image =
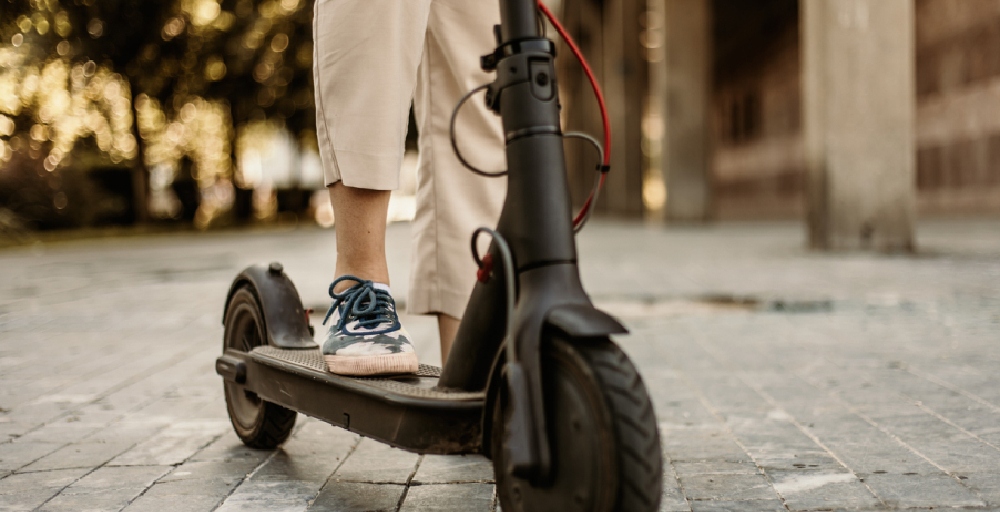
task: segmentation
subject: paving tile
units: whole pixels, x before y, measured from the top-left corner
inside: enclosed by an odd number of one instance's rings
[[[62,494],[102,494],[111,490],[136,488],[140,489],[146,489],[154,482],[172,470],[171,466],[138,466],[134,467],[100,467],[65,489]]]
[[[730,461],[749,460],[750,458],[730,436],[726,431],[712,428],[690,428],[666,429],[661,426],[661,445],[665,457],[673,461]]]
[[[693,501],[689,504],[691,512],[788,512],[780,500],[774,499],[766,500],[727,500]]]
[[[425,455],[412,481],[415,484],[470,483],[493,483],[494,476],[492,462],[483,456],[472,455],[447,456],[443,455]]]
[[[155,493],[147,492],[133,501],[125,508],[123,512],[162,512],[171,510],[189,512],[210,512],[216,509],[224,496],[191,494],[183,494]],[[159,486],[154,486],[151,490],[155,489]]]
[[[865,482],[888,506],[904,508],[908,507],[917,508],[935,507],[942,503],[947,503],[953,507],[985,507],[985,503],[968,488],[959,483],[956,479],[943,475],[904,475],[880,474],[866,476]]]
[[[798,473],[786,472],[768,472],[774,483],[774,488],[782,498],[789,510],[822,510],[834,508],[855,508],[878,507],[881,503],[857,476],[849,473],[831,473],[809,472]]]
[[[802,471],[825,472],[838,472],[846,469],[831,455],[824,451],[815,451],[807,452],[791,450],[783,450],[778,446],[774,450],[754,454],[755,462],[766,471]]]
[[[877,255],[806,253],[798,225],[715,225],[710,229],[682,230],[622,223],[595,223],[579,235],[582,279],[593,298],[626,310],[633,335],[617,339],[641,369],[657,413],[667,461],[661,510],[778,510],[778,496],[755,479],[768,478],[785,492],[789,509],[880,510],[914,507],[974,510],[977,503],[1000,509],[1000,453],[984,442],[1000,447],[997,328],[1000,324],[1000,234],[992,222],[974,230],[969,221],[921,228],[921,242],[942,250],[935,258],[886,258]],[[410,474],[417,485],[407,490],[407,505],[445,506],[465,489],[434,484],[479,471],[475,481],[488,482],[488,462],[468,469],[460,458],[419,457],[363,441],[354,434],[300,416],[300,427],[285,446],[273,452],[245,449],[232,432],[212,366],[222,334],[220,304],[235,272],[263,256],[282,261],[309,304],[324,304],[333,240],[326,231],[303,229],[84,241],[0,252],[0,303],[0,509],[32,509],[112,457],[119,459],[101,469],[126,471],[164,463],[172,469],[131,503],[126,510],[251,510],[296,510],[392,505]],[[772,307],[734,312],[688,300],[713,294],[792,304],[795,297],[827,299],[829,307],[795,314]],[[392,225],[387,239],[395,292],[407,293],[410,226]],[[128,491],[64,494],[48,502],[48,507],[119,504]],[[860,481],[831,482],[808,489],[793,481],[853,471]],[[185,437],[178,426],[186,422],[217,425]],[[898,441],[895,436],[954,473],[946,475]],[[889,505],[871,506],[863,490],[867,484]],[[982,443],[930,413],[928,409],[982,439]],[[130,489],[145,484],[122,479],[118,483]],[[437,354],[431,342],[420,353]],[[705,498],[688,501],[685,491]]]
[[[197,462],[234,462],[245,461],[255,464],[263,462],[272,452],[267,450],[253,449],[246,446],[234,435],[226,433],[190,457],[188,463]]]
[[[218,509],[222,512],[267,510],[292,511],[303,511],[319,493],[334,472],[352,452],[357,444],[357,436],[340,429],[333,429],[316,422],[306,422],[282,447],[270,454],[264,463],[249,477],[240,484]]]
[[[72,468],[92,468],[101,466],[131,447],[136,443],[131,439],[118,442],[90,442],[84,441],[67,445],[23,468],[23,471],[34,471]]]
[[[405,485],[346,482],[331,480],[321,491],[313,503],[308,507],[309,512],[395,512],[405,489]]]
[[[41,458],[58,450],[62,445],[58,443],[48,442],[25,442],[18,440],[13,442],[0,444],[0,469],[15,471]]]
[[[110,461],[108,465],[121,466],[164,465],[182,463],[220,436],[232,429],[230,424],[219,421],[178,421],[147,440],[138,444]]]
[[[178,495],[189,494],[217,494],[221,497],[228,495],[233,488],[243,482],[246,477],[257,468],[258,462],[250,460],[240,460],[224,462],[188,462],[176,467],[170,472],[159,479],[149,492],[169,493]]]
[[[678,480],[669,472],[665,472],[661,497],[659,512],[689,512],[691,508],[685,497]]]
[[[414,454],[390,447],[369,439],[363,439],[352,454],[338,470],[334,476],[336,480],[348,482],[405,484],[412,476],[420,457]]]
[[[881,441],[851,440],[825,440],[829,448],[850,468],[857,474],[866,474],[878,472],[900,474],[910,472],[925,473],[935,471],[934,467],[916,453],[885,436],[886,442]]]
[[[975,473],[959,475],[959,483],[967,487],[987,503],[990,507],[994,507],[1000,509],[1000,480],[996,473]]]
[[[679,476],[732,474],[749,475],[760,474],[760,471],[753,462],[743,462],[714,461],[710,462],[674,462],[673,466]]]
[[[0,480],[0,500],[5,510],[15,511],[24,510],[33,510],[88,473],[92,469],[72,469],[16,474],[12,474]]]
[[[445,484],[441,485],[426,485],[409,487],[400,512],[485,512],[491,510],[493,499],[493,485],[485,484]]]
[[[776,498],[775,491],[765,477],[760,475],[722,474],[720,475],[696,475],[684,476],[680,478],[682,488],[688,500],[767,500]]]

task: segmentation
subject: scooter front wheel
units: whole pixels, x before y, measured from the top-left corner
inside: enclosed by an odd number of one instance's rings
[[[229,416],[235,431],[244,444],[253,448],[274,449],[288,439],[295,422],[296,412],[276,404],[264,400],[240,384],[226,380],[224,384],[225,399]],[[243,286],[235,291],[227,307],[225,318],[224,351],[251,352],[255,347],[267,344],[263,316],[257,297],[249,287]]]
[[[506,432],[510,408],[506,391],[502,389],[495,401],[490,441],[499,500],[504,511],[626,511],[630,512],[657,511],[660,502],[662,485],[662,457],[656,420],[647,391],[638,372],[624,353],[608,339],[563,340],[556,338],[542,345],[543,387],[548,435],[552,456],[552,477],[549,483],[538,486],[507,473]]]

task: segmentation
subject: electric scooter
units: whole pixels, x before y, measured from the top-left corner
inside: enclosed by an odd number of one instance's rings
[[[216,360],[216,372],[223,377],[228,412],[237,435],[249,447],[274,449],[288,438],[299,412],[390,445],[422,454],[483,454],[493,460],[498,497],[503,511],[653,511],[658,509],[662,483],[662,458],[656,419],[645,386],[634,365],[608,336],[628,332],[617,320],[594,307],[582,287],[577,266],[574,225],[566,176],[554,59],[556,45],[542,34],[539,11],[550,14],[537,0],[500,0],[501,24],[495,28],[497,49],[482,59],[483,69],[496,72],[496,80],[484,88],[487,105],[501,115],[506,141],[508,193],[496,230],[481,228],[472,236],[473,256],[480,265],[479,280],[472,292],[450,355],[442,368],[420,365],[417,374],[371,377],[347,377],[328,372],[297,291],[278,263],[247,268],[236,277],[226,298],[224,354]],[[489,253],[477,255],[477,237],[492,236]]]

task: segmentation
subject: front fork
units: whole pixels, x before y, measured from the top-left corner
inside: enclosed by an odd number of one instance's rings
[[[501,116],[506,145],[508,192],[496,231],[506,239],[513,254],[517,294],[513,331],[516,359],[506,361],[505,381],[511,406],[507,443],[511,474],[543,484],[551,475],[552,466],[542,389],[541,347],[543,331],[547,325],[573,336],[597,336],[625,332],[623,326],[593,307],[580,282],[560,124],[558,89],[554,63],[555,45],[538,33],[538,16],[535,0],[500,0],[501,24],[496,30],[497,49],[482,59],[483,70],[496,72],[496,81],[487,88],[486,104]],[[475,287],[439,382],[442,387],[482,391],[489,383],[494,355],[502,348],[506,327],[504,276],[498,264],[491,279]],[[495,246],[490,248],[494,261],[501,261]]]

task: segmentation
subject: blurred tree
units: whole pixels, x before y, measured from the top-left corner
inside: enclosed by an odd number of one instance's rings
[[[144,203],[147,176],[144,164],[172,164],[190,156],[204,184],[228,174],[235,156],[234,132],[251,121],[272,121],[291,130],[299,141],[314,145],[314,119],[312,85],[311,0],[173,0],[158,2],[143,0],[0,0],[0,160],[9,171],[16,160],[22,172],[41,172],[40,167],[56,176],[79,138],[94,138],[96,148],[113,161],[133,161],[138,171],[137,194]],[[25,157],[14,159],[13,152],[24,152]]]

